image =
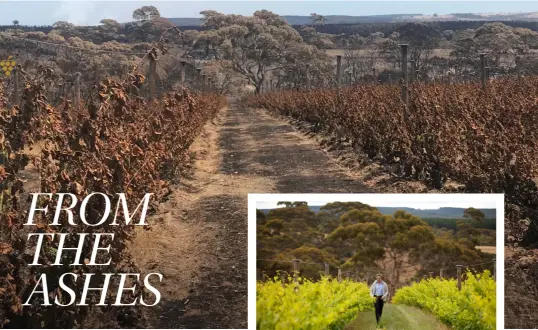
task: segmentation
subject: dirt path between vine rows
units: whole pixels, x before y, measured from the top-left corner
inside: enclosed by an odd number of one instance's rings
[[[149,222],[154,224],[153,231],[140,231],[132,247],[136,261],[143,274],[154,272],[163,274],[164,282],[155,285],[162,295],[161,303],[144,311],[150,328],[247,328],[247,193],[308,193],[371,192],[372,190],[353,178],[314,142],[295,130],[292,126],[270,116],[261,110],[250,110],[233,107],[221,113],[214,123],[208,124],[191,149],[196,161],[189,177],[184,179],[175,189],[170,199],[161,205],[159,213]]]
[[[450,328],[443,324],[432,315],[425,312],[417,308],[410,306],[394,304],[385,304],[383,310],[381,319],[379,324],[376,324],[375,311],[361,312],[356,319],[345,327],[345,330],[353,330],[357,329],[364,330],[374,330],[378,329],[393,330],[429,330],[433,329],[442,330],[447,330]]]

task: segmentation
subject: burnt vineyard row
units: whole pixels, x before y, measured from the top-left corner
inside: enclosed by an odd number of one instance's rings
[[[143,84],[144,76],[131,74],[123,83],[106,80],[94,87],[86,103],[76,107],[68,101],[57,107],[51,106],[46,99],[43,87],[48,72],[41,72],[34,79],[25,81],[22,106],[9,107],[4,90],[0,88],[0,120],[3,163],[0,167],[0,183],[4,189],[3,208],[0,219],[0,328],[68,328],[84,326],[90,317],[104,319],[111,309],[116,311],[113,323],[103,323],[106,327],[121,326],[141,326],[141,315],[132,307],[93,309],[72,305],[68,307],[42,307],[41,295],[36,295],[32,306],[22,306],[29,296],[42,273],[47,273],[48,288],[58,288],[59,277],[65,273],[95,273],[91,287],[102,287],[104,278],[101,273],[139,273],[130,252],[126,247],[133,234],[133,225],[108,226],[109,220],[101,226],[88,228],[75,219],[80,225],[68,227],[66,217],[61,219],[61,226],[50,226],[54,213],[54,203],[49,204],[49,212],[38,221],[38,226],[23,226],[27,219],[29,183],[22,179],[30,167],[35,170],[40,192],[71,192],[81,199],[93,192],[101,192],[109,196],[113,206],[117,201],[116,193],[125,193],[127,201],[141,201],[145,193],[153,192],[151,210],[170,193],[170,184],[179,179],[190,163],[188,148],[207,122],[212,119],[225,104],[225,98],[216,94],[196,94],[184,89],[169,93],[150,103],[139,97],[128,94]],[[66,261],[63,266],[52,266],[58,242],[46,240],[39,261],[43,266],[27,266],[32,262],[35,240],[27,241],[30,232],[72,233],[65,242],[66,246],[78,246],[77,233],[115,233],[109,254],[103,253],[98,263],[104,263],[112,256],[111,266],[69,266]],[[93,198],[86,207],[88,223],[97,223],[102,216],[104,200]],[[77,278],[67,277],[65,283],[75,291],[79,301],[83,285],[83,275]],[[148,293],[139,282],[136,292],[125,291],[122,301],[129,301]],[[68,295],[60,296],[54,289],[51,293],[51,302],[56,295],[64,305],[71,299]],[[98,302],[101,292],[90,290],[87,301]],[[86,239],[82,255],[91,255],[92,240]],[[111,243],[106,236],[100,247]],[[108,289],[112,296],[117,290]],[[114,301],[111,295],[106,301]]]
[[[409,106],[403,103],[399,87],[395,85],[358,86],[341,90],[339,98],[336,90],[284,91],[260,95],[247,100],[249,106],[264,108],[276,114],[285,116],[315,132],[333,135],[339,140],[352,145],[355,150],[399,170],[400,177],[427,181],[434,188],[441,189],[449,179],[464,185],[459,191],[482,193],[490,192],[505,193],[506,234],[510,242],[524,241],[537,236],[523,219],[538,220],[538,191],[536,182],[538,167],[538,77],[519,77],[493,81],[488,84],[487,92],[483,92],[479,83],[442,84],[427,84],[415,83],[409,86]]]

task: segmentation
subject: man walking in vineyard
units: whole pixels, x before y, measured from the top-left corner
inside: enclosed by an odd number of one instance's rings
[[[379,323],[382,313],[384,303],[388,297],[389,291],[388,286],[382,279],[381,273],[376,275],[376,280],[371,286],[370,291],[370,295],[376,299],[374,303],[377,323]]]

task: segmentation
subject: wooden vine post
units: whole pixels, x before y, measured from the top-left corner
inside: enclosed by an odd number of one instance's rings
[[[196,73],[196,79],[197,85],[198,85],[200,89],[202,89],[201,76],[201,68],[197,68],[196,71],[197,75]]]
[[[309,91],[311,89],[310,84],[311,86],[310,77],[310,64],[306,64],[306,70],[305,74],[306,78],[306,90]]]
[[[299,266],[299,259],[294,259],[292,260],[293,264],[293,279],[295,284],[298,284],[298,280]]]
[[[486,68],[486,62],[485,53],[480,53],[480,68],[481,76],[482,88],[485,93],[487,90]]]
[[[342,268],[338,267],[338,282],[341,282],[342,280],[342,274],[341,269]]]
[[[408,44],[400,44],[401,52],[401,63],[403,76],[402,93],[402,98],[406,106],[410,105],[409,104],[408,93],[408,70],[407,66],[408,62],[407,56],[408,58]]]
[[[182,60],[181,63],[181,83],[184,87],[185,83],[185,72],[186,62]]]
[[[202,75],[202,90],[203,92],[207,92],[207,76],[204,72]]]
[[[461,265],[456,265],[457,269],[457,286],[459,291],[461,291],[461,271],[463,266]]]
[[[336,80],[337,90],[339,93],[341,85],[341,79],[342,73],[341,66],[342,68],[341,61],[342,57],[341,55],[337,55],[337,61],[336,76]]]
[[[81,94],[80,87],[81,89],[80,83],[81,85],[81,78],[82,74],[80,72],[76,72],[75,77],[75,84],[74,103],[76,108],[78,108],[80,106]]]
[[[288,70],[287,75],[287,79],[289,83],[288,89],[291,90],[293,89],[293,72],[292,70]]]
[[[12,71],[13,82],[14,86],[13,98],[12,103],[13,101],[13,105],[19,105],[20,101],[20,88],[19,75],[19,71],[17,66],[15,66]]]
[[[329,276],[330,275],[329,270],[329,265],[328,263],[324,263],[325,269],[325,276]]]
[[[153,101],[155,97],[155,92],[156,84],[155,86],[156,74],[156,60],[151,53],[149,56],[150,63],[149,64],[149,78],[148,76],[149,84],[149,101]]]
[[[493,262],[493,276],[495,282],[496,280],[496,260],[494,257]]]
[[[444,276],[443,272],[444,274],[444,269],[440,269],[440,278],[443,279],[443,274]]]
[[[410,82],[414,82],[415,80],[415,61],[413,60],[408,61],[410,62],[410,71],[411,73],[410,78]]]

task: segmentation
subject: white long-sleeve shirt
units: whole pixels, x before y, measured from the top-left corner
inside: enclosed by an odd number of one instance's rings
[[[370,289],[370,294],[372,297],[377,296],[382,296],[382,300],[385,301],[387,300],[389,293],[388,285],[383,281],[379,284],[376,280],[371,286]],[[378,294],[377,289],[377,285],[380,285],[382,286],[382,294]]]

